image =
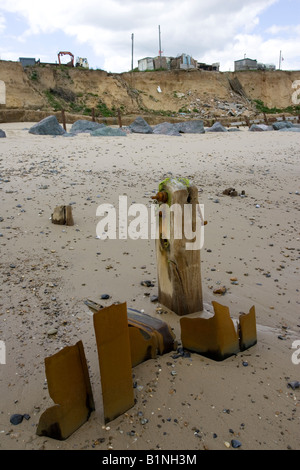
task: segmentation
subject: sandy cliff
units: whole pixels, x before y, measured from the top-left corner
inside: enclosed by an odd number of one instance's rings
[[[69,120],[71,115],[91,115],[93,107],[96,117],[105,117],[116,116],[116,110],[120,108],[122,116],[140,114],[163,118],[168,117],[176,117],[182,113],[187,113],[194,118],[213,119],[244,116],[255,116],[256,108],[252,100],[260,100],[269,108],[276,107],[282,109],[292,105],[293,83],[300,78],[300,71],[288,72],[281,71],[271,72],[259,72],[219,73],[196,70],[188,71],[165,71],[112,74],[99,70],[88,70],[63,66],[41,64],[23,69],[19,62],[0,61],[0,81],[5,82],[6,94],[6,107],[2,103],[0,117],[2,122],[6,120],[24,120],[29,117],[34,121],[34,116],[41,116],[37,111],[47,113],[65,109]],[[239,83],[239,90],[231,88],[232,82]]]

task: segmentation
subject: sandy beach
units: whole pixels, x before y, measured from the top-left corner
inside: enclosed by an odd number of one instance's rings
[[[72,137],[31,136],[27,131],[33,123],[0,124],[8,137],[0,139],[0,248],[0,339],[6,344],[6,364],[0,364],[0,448],[18,450],[219,450],[232,450],[232,438],[242,443],[238,450],[299,450],[300,390],[288,387],[289,381],[300,381],[300,350],[296,363],[293,345],[300,337],[299,255],[300,251],[300,167],[299,134],[290,132],[250,132],[246,129],[230,133],[212,133],[175,136],[129,134],[125,137],[93,137],[85,133]],[[126,413],[105,426],[104,422],[99,369],[92,314],[83,301],[89,299],[107,306],[115,302],[127,302],[127,306],[164,320],[172,327],[180,345],[180,317],[150,301],[150,296],[157,293],[157,276],[154,240],[99,240],[96,236],[97,217],[96,210],[100,204],[110,203],[117,207],[120,194],[128,196],[128,203],[152,204],[151,197],[157,192],[159,182],[169,176],[189,178],[199,189],[199,203],[204,204],[206,221],[204,246],[201,252],[201,265],[204,311],[192,316],[211,314],[213,299],[229,307],[233,320],[254,305],[256,310],[258,341],[251,349],[218,363],[197,354],[175,359],[170,353],[145,362],[133,368],[136,405]],[[88,421],[64,442],[35,435],[40,416],[52,403],[45,380],[44,358],[81,339],[84,344],[96,408]],[[75,226],[52,225],[50,218],[55,206],[71,204]],[[31,417],[15,427],[9,421],[14,413],[27,414]],[[247,197],[230,197],[222,194],[230,186]],[[212,293],[219,286],[226,286],[227,292],[222,298]],[[153,280],[154,287],[146,288],[140,281]],[[111,298],[101,301],[101,294],[108,294]],[[52,329],[58,330],[54,336],[47,333]]]

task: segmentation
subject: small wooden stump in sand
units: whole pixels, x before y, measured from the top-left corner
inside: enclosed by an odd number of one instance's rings
[[[158,276],[158,298],[159,302],[180,316],[202,311],[203,307],[200,261],[200,241],[198,240],[199,247],[190,248],[192,237],[187,237],[187,227],[191,233],[198,233],[199,222],[204,225],[199,213],[198,192],[197,188],[186,179],[182,178],[174,179],[168,178],[159,185],[159,192],[153,199],[158,200],[159,222],[159,232],[156,237],[156,252]],[[185,210],[185,206],[189,206],[190,211]]]
[[[73,226],[74,222],[72,214],[72,210],[71,206],[65,206],[61,205],[63,206],[56,206],[54,210],[52,215],[51,216],[52,223],[60,225],[64,225]]]

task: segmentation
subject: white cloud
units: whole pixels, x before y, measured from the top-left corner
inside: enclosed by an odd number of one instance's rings
[[[0,15],[0,33],[1,33],[5,30],[6,26],[6,22],[4,17],[1,13]]]
[[[297,34],[298,35],[300,35],[300,24],[298,25],[283,25],[273,25],[269,28],[267,29],[267,33],[269,33],[273,35],[278,35],[281,33],[288,33],[289,36]]]
[[[277,44],[275,37],[274,42],[266,41],[263,37],[252,34],[259,23],[259,17],[262,12],[279,0],[212,0],[205,2],[197,0],[112,0],[63,0],[53,0],[46,5],[39,0],[0,0],[0,10],[17,14],[26,20],[27,28],[21,37],[24,41],[34,35],[53,33],[62,31],[71,38],[75,39],[77,44],[85,47],[87,57],[89,48],[98,65],[108,71],[119,72],[131,69],[131,34],[134,33],[134,66],[139,58],[158,55],[159,46],[158,35],[158,25],[161,25],[162,48],[164,55],[175,56],[183,52],[190,54],[199,61],[220,61],[223,70],[233,66],[233,61],[245,55],[260,56],[259,61],[263,61],[266,55],[275,56]],[[292,51],[294,49],[291,40],[283,46]],[[270,34],[275,35],[281,31],[274,26]],[[42,57],[43,49],[35,54]],[[299,39],[299,31],[294,33]],[[266,62],[272,62],[271,56]]]
[[[246,56],[266,64],[274,64],[278,69],[279,63],[280,52],[281,50],[285,61],[281,64],[281,68],[288,70],[299,70],[300,51],[298,45],[300,42],[300,35],[297,41],[279,38],[273,38],[265,40],[259,35],[254,35],[240,34],[235,37],[232,43],[232,49],[224,52],[221,57],[222,69],[225,70],[233,69],[234,65],[233,56],[235,60],[243,58],[246,53]]]

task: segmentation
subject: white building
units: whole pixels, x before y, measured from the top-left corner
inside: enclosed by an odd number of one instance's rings
[[[153,58],[149,57],[148,57],[138,60],[138,67],[139,71],[154,70],[154,62]]]

